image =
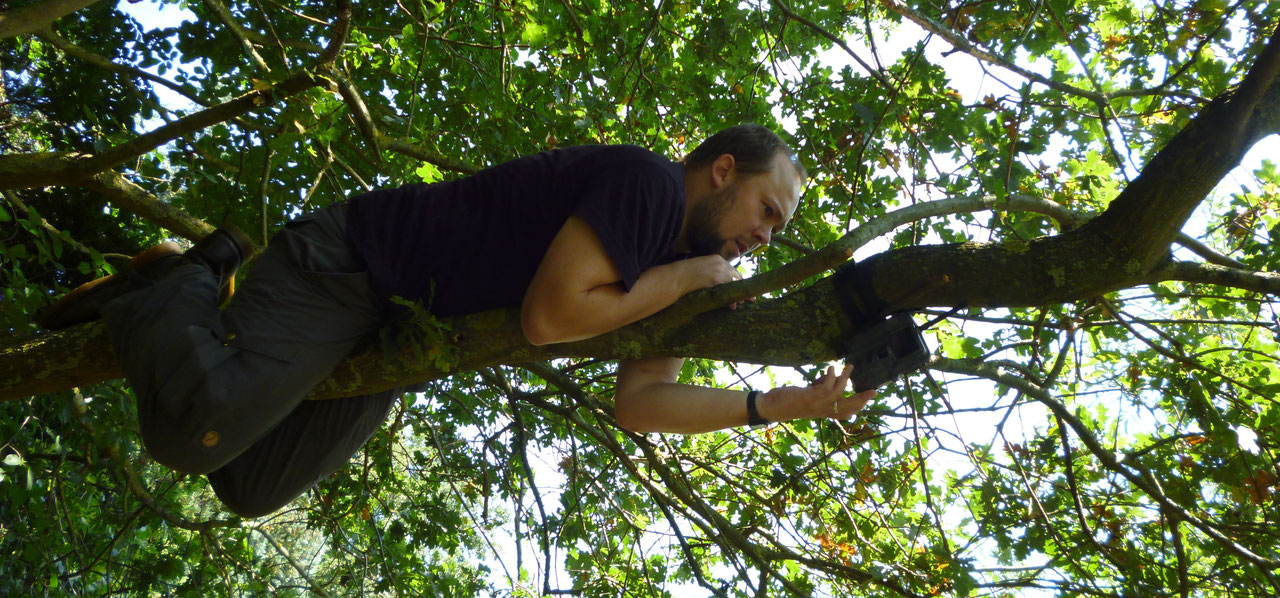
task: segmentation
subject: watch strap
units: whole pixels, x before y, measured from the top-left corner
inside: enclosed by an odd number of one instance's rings
[[[760,394],[759,390],[753,390],[748,393],[746,404],[749,426],[758,426],[767,425],[770,421],[760,416],[757,407],[757,399]]]

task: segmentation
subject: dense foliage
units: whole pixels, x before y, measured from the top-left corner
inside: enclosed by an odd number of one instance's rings
[[[128,386],[115,381],[0,404],[0,595],[510,595],[927,596],[931,595],[1270,596],[1280,594],[1278,336],[1275,271],[1280,230],[1280,173],[1273,158],[1225,179],[1182,228],[1174,256],[1222,269],[1214,284],[1140,275],[1104,294],[1065,289],[1074,300],[963,309],[928,333],[940,356],[930,372],[893,383],[855,423],[803,422],[690,437],[627,434],[611,419],[612,360],[576,358],[461,371],[406,399],[351,465],[276,516],[244,521],[222,511],[203,478],[174,475],[140,452]],[[137,21],[113,1],[99,1],[32,32],[0,39],[0,286],[0,325],[9,351],[37,330],[33,315],[61,293],[161,239],[190,237],[228,220],[264,240],[292,215],[378,185],[437,180],[544,148],[581,143],[635,143],[677,157],[723,125],[752,120],[787,130],[814,177],[785,241],[746,259],[754,272],[775,270],[865,224],[887,223],[899,207],[990,197],[900,220],[873,252],[971,240],[1017,249],[1102,214],[1139,173],[1177,183],[1188,171],[1142,172],[1153,155],[1260,60],[1280,19],[1280,4],[1263,0],[1081,0],[929,2],[495,0],[360,2],[344,28],[332,3],[311,0],[177,2],[195,17],[168,28]],[[792,370],[693,359],[680,375],[686,381],[767,388]],[[994,291],[1019,285],[994,261],[968,274]],[[256,92],[247,108],[196,124],[182,118]],[[58,170],[75,152],[111,158]],[[0,1],[10,16],[39,2]],[[1280,112],[1270,92],[1257,113]]]

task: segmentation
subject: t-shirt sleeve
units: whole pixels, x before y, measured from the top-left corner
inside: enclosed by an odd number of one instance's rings
[[[636,160],[599,173],[588,180],[574,212],[591,226],[620,273],[624,289],[629,291],[643,271],[661,260],[670,249],[670,244],[678,230],[683,212],[683,191],[677,181],[659,164]]]

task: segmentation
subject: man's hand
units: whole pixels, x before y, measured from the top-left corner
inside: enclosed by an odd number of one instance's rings
[[[682,268],[681,274],[682,286],[682,296],[693,291],[743,279],[742,275],[733,264],[718,254],[710,254],[676,262],[670,265]],[[729,304],[729,309],[736,309],[738,303]],[[751,297],[744,300],[748,302],[754,302],[755,298]]]
[[[660,432],[691,434],[747,425],[746,392],[680,384],[676,382],[684,360],[680,358],[650,358],[621,361],[617,372],[615,411],[618,422],[625,428],[639,433]],[[852,369],[847,365],[839,377],[830,367],[824,376],[808,388],[784,387],[771,390],[757,397],[757,408],[761,416],[771,421],[787,421],[804,418],[849,418],[862,409],[876,393],[871,391],[845,396]]]
[[[650,315],[674,303],[687,292],[739,279],[741,275],[723,257],[716,255],[669,263],[643,271],[628,293],[623,288],[620,273],[594,231],[584,219],[575,216],[568,219],[553,240],[526,291],[521,310],[522,326],[527,340],[534,345],[580,340],[613,330]]]
[[[854,367],[846,364],[838,377],[833,367],[829,366],[824,375],[808,387],[779,387],[766,392],[759,396],[757,406],[760,415],[770,421],[788,421],[797,419],[820,418],[849,419],[859,412],[877,393],[873,390],[846,396],[847,388]]]
[[[710,254],[672,263],[672,265],[681,268],[682,295],[704,288],[742,279],[741,273],[728,261],[718,254]]]

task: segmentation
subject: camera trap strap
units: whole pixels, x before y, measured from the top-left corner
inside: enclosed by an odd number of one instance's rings
[[[833,281],[837,300],[846,316],[853,324],[854,330],[866,328],[882,320],[886,315],[884,311],[888,304],[874,293],[871,281],[871,269],[867,267],[860,267],[855,263],[851,262],[835,270]]]
[[[962,309],[962,305],[930,321],[922,327],[915,323],[912,312],[902,311],[886,316],[885,312],[889,304],[877,296],[871,288],[872,273],[870,268],[857,268],[856,264],[849,264],[837,270],[833,278],[837,299],[856,332],[844,341],[841,348],[847,362],[854,366],[853,379],[855,390],[862,391],[877,388],[895,378],[919,370],[927,364],[930,354],[924,342],[921,332]]]

